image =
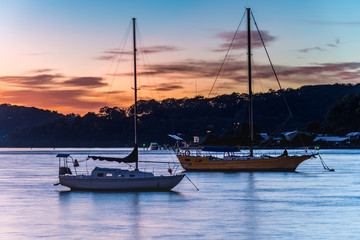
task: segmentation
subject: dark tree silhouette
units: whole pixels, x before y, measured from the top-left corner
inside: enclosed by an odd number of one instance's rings
[[[110,107],[106,106],[100,109],[98,113],[90,112],[83,116],[72,114],[66,116],[53,112],[32,108],[13,106],[4,103],[0,108],[0,120],[1,146],[44,147],[101,147],[132,146],[134,141],[133,132],[133,105],[128,108]],[[232,93],[211,98],[199,97],[178,99],[170,98],[159,101],[151,100],[142,100],[138,102],[138,143],[147,145],[151,142],[166,143],[173,143],[167,134],[172,133],[181,133],[183,138],[188,141],[192,140],[193,136],[207,136],[208,143],[225,144],[248,144],[249,140],[248,131],[248,109],[247,94]],[[298,89],[287,89],[283,91],[277,91],[271,90],[266,93],[254,94],[254,109],[255,141],[259,141],[258,133],[266,132],[270,135],[276,136],[283,131],[300,130],[306,130],[313,133],[325,132],[330,133],[343,133],[359,130],[360,98],[360,84],[353,85],[335,84],[330,85],[304,86]],[[284,101],[284,95],[292,113],[293,119],[289,117],[289,111]]]

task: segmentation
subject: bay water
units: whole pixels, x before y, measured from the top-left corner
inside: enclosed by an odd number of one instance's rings
[[[360,150],[321,150],[320,154],[330,168],[335,168],[334,172],[325,171],[318,158],[313,158],[302,163],[295,172],[256,172],[252,173],[192,172],[186,174],[200,190],[198,191],[186,178],[170,192],[100,192],[72,191],[62,186],[54,186],[58,181],[58,164],[57,153],[69,153],[80,162],[79,173],[90,172],[94,166],[118,167],[118,164],[89,161],[85,161],[87,154],[102,154],[108,156],[125,156],[131,149],[0,149],[0,239],[360,239]],[[166,175],[169,166],[178,172],[182,170],[173,152],[164,150],[156,151],[140,150],[140,161],[161,161],[165,164],[140,163],[140,169]]]

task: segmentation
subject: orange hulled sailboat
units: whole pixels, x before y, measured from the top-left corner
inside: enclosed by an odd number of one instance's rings
[[[248,55],[248,73],[249,95],[249,125],[250,139],[251,141],[249,153],[241,156],[236,154],[237,148],[231,147],[204,147],[201,152],[199,151],[191,151],[188,149],[181,150],[177,148],[176,154],[183,168],[187,171],[285,171],[283,172],[295,171],[298,165],[316,155],[313,153],[309,153],[289,155],[286,149],[281,155],[267,155],[263,154],[258,156],[254,155],[253,146],[254,139],[253,122],[253,117],[251,71],[251,30],[250,23],[252,14],[250,8],[247,8],[247,25]],[[169,135],[179,141],[183,139],[175,135]],[[218,155],[220,151],[222,154]]]

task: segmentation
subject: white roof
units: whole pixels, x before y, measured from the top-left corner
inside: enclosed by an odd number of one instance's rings
[[[345,137],[333,136],[324,136],[322,137],[317,137],[313,140],[314,142],[319,141],[335,142],[341,142],[349,139],[349,137]]]
[[[349,137],[360,135],[360,132],[351,132],[347,134],[345,135]]]
[[[176,140],[184,140],[182,138],[176,135],[174,135],[168,134],[169,137],[171,137]]]
[[[299,132],[295,130],[295,131],[285,132],[281,133],[285,136],[286,136],[297,133]]]

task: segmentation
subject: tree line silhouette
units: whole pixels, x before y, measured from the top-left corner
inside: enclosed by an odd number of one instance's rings
[[[82,116],[74,114],[64,115],[52,111],[2,104],[0,108],[0,127],[1,139],[0,146],[23,147],[109,147],[132,146],[134,141],[133,132],[133,105],[128,108],[106,107],[101,108],[98,113],[90,112]],[[167,134],[178,134],[188,141],[192,140],[192,136],[205,136],[208,144],[248,144],[248,94],[233,93],[210,98],[199,97],[178,99],[170,98],[159,101],[153,100],[142,100],[138,102],[138,143],[148,146],[150,142],[167,143],[173,143]],[[254,94],[253,98],[255,133],[265,132],[271,135],[276,136],[283,131],[302,130],[314,133],[343,134],[360,130],[360,84],[336,84],[328,85],[303,86],[297,89],[289,89],[278,91],[271,90],[266,93]],[[284,97],[286,98],[291,114],[284,101]]]

